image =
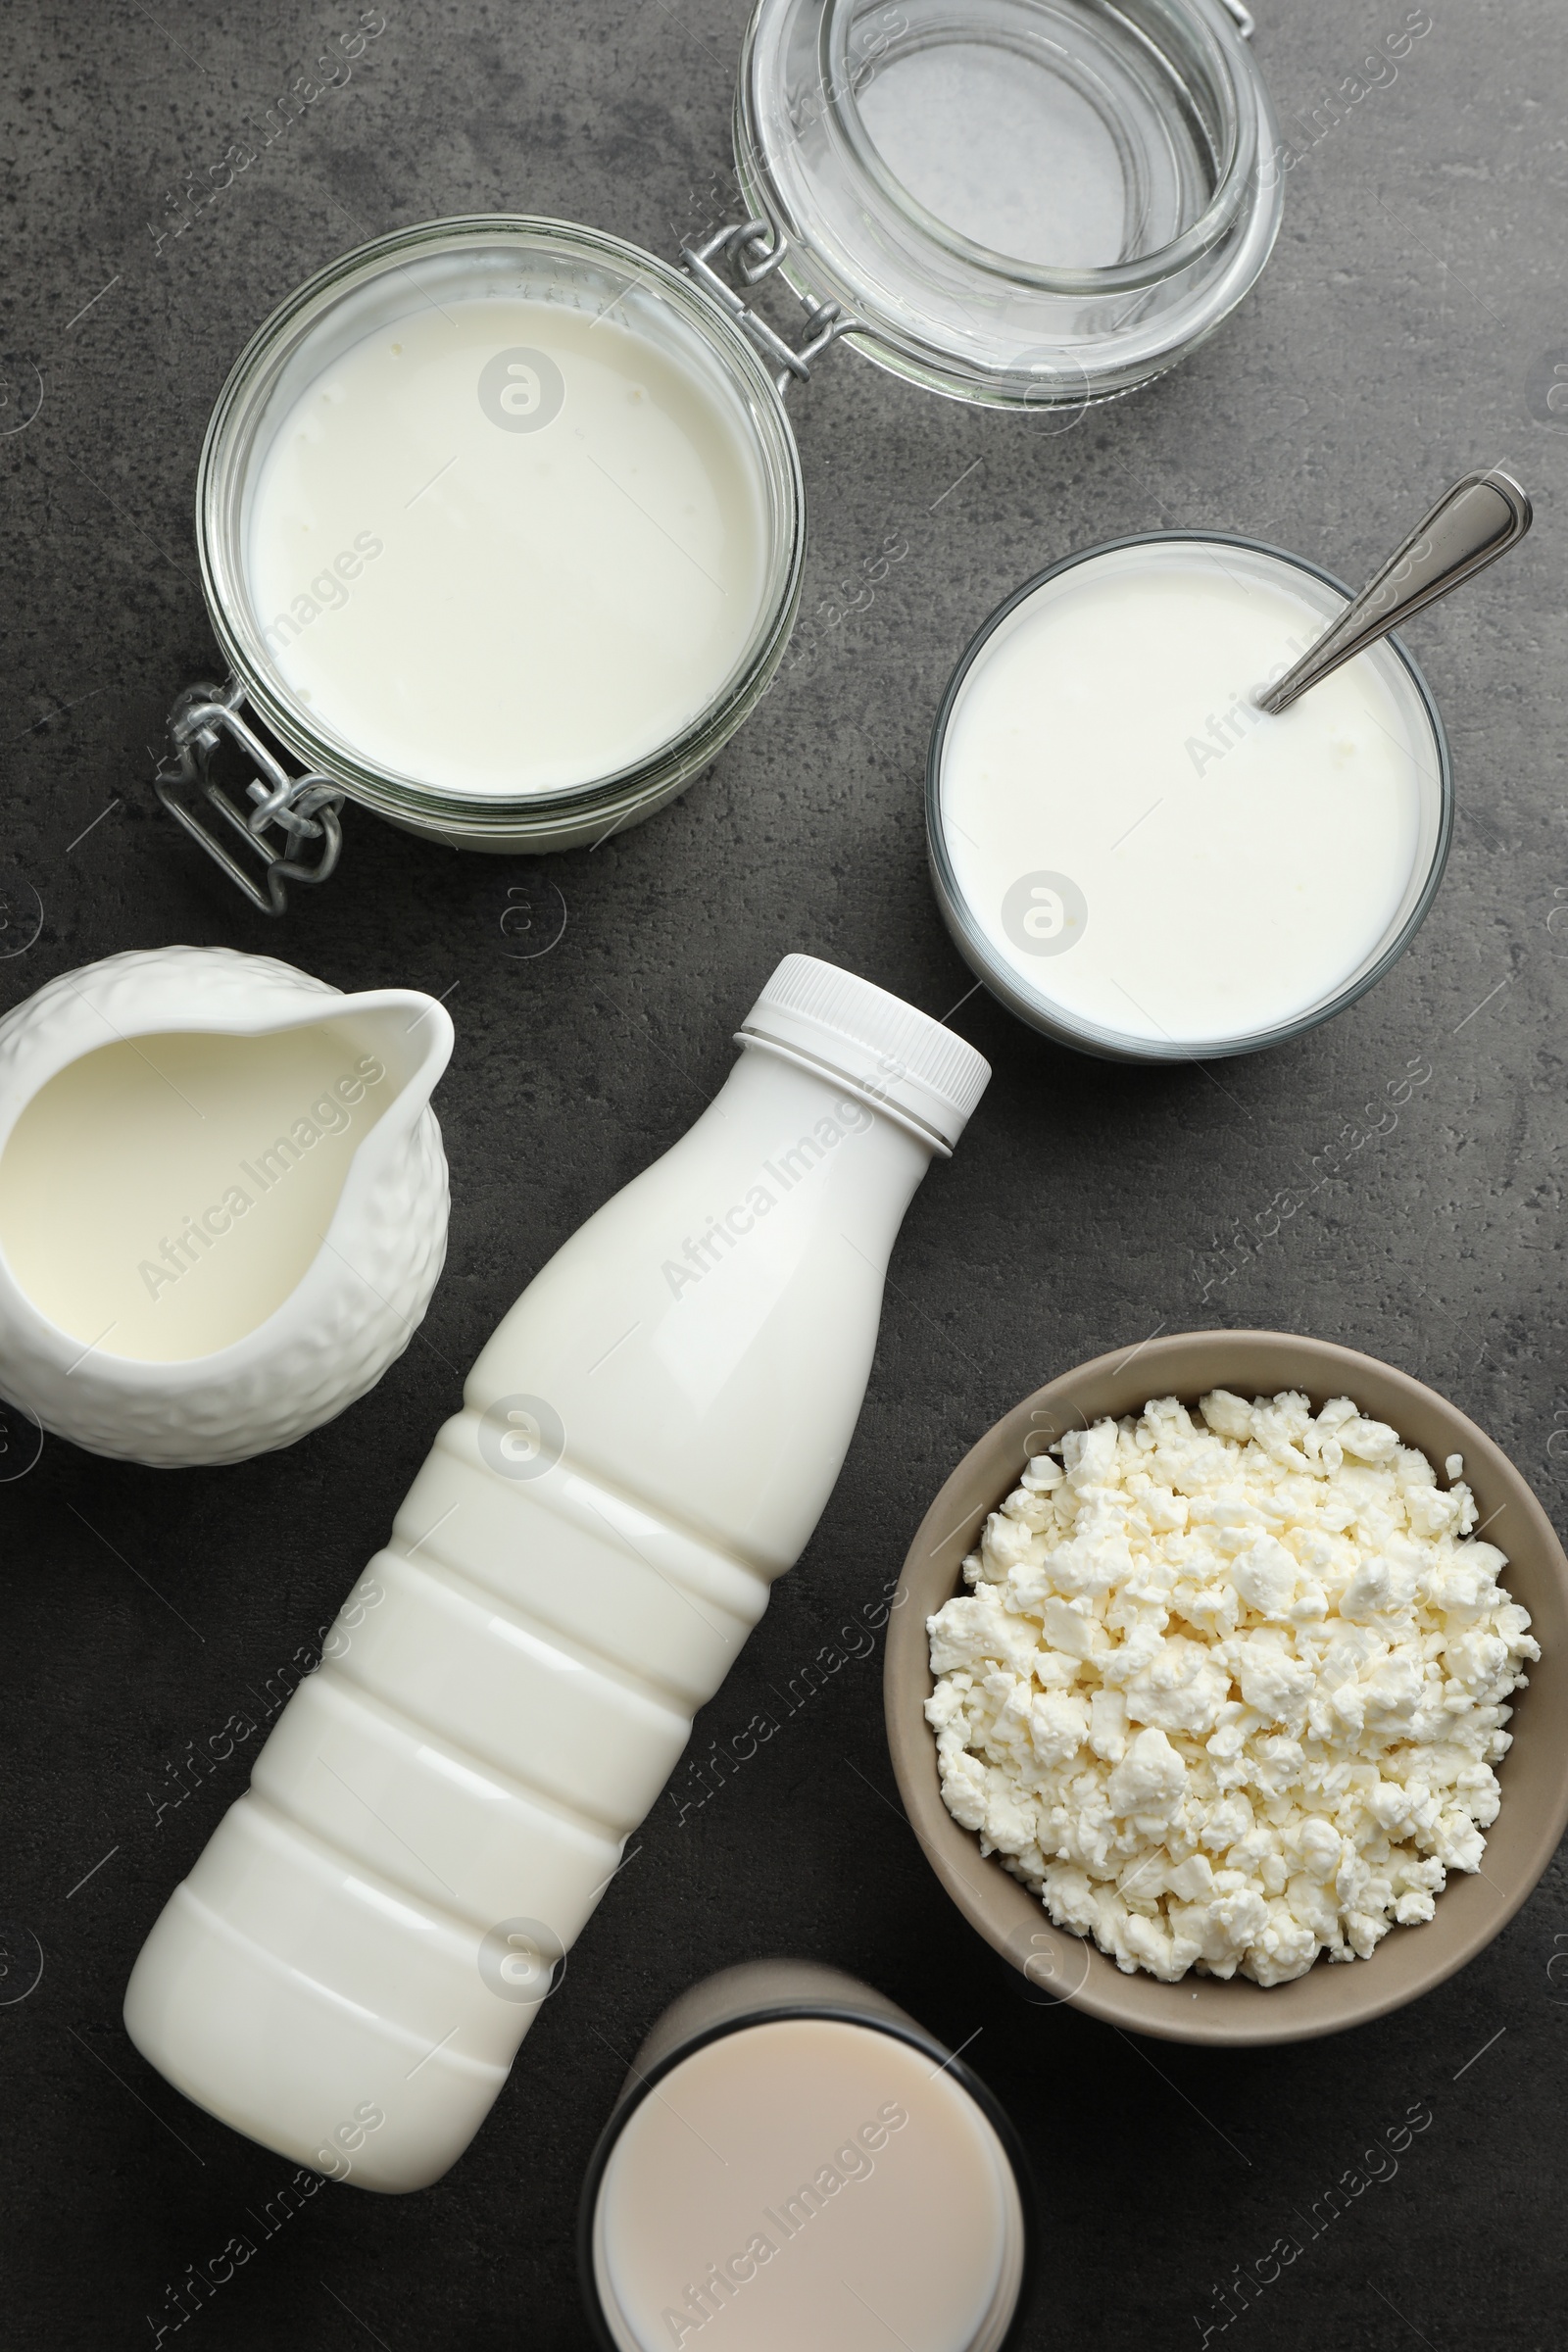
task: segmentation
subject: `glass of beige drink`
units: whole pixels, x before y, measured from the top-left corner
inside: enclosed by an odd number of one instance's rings
[[[581,2207],[578,2260],[595,2337],[610,2352],[647,2352],[710,2340],[732,2352],[858,2352],[886,2337],[912,2352],[1000,2352],[1024,2312],[1034,2197],[1021,2151],[1004,2114],[982,2084],[905,2012],[856,1980],[812,1963],[758,1962],[710,1977],[665,2011],[639,2052],[588,2171]]]

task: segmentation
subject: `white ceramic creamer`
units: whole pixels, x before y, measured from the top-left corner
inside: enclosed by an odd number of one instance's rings
[[[224,949],[180,947],[128,952],[58,976],[0,1020],[0,1392],[43,1429],[99,1453],[164,1467],[233,1463],[295,1442],[365,1394],[411,1343],[443,1266],[448,1221],[447,1164],[429,1097],[452,1053],[453,1022],[437,1000],[407,989],[345,994],[283,963]]]
[[[537,1276],[491,1340],[374,1559],[258,1758],[252,1781],[154,1927],[126,1991],[125,2023],[137,2046],[177,2087],[222,2120],[287,2156],[371,2188],[408,2191],[440,2178],[484,2120],[563,1954],[584,1924],[780,1575],[803,1550],[839,1473],[870,1373],[887,1260],[906,1208],[933,1154],[947,1155],[983,1091],[989,1066],[966,1043],[870,983],[796,955],[780,964],[738,1036],[747,1051],[691,1133],[589,1220]]]

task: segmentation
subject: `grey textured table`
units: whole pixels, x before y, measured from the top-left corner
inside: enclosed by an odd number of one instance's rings
[[[1557,521],[1568,430],[1545,397],[1568,348],[1561,290],[1566,39],[1550,0],[1442,0],[1392,82],[1350,98],[1362,57],[1407,20],[1401,0],[1260,0],[1259,55],[1299,145],[1280,246],[1259,289],[1220,335],[1174,376],[1064,432],[930,399],[841,353],[792,405],[814,505],[808,612],[898,534],[908,556],[768,701],[705,779],[648,826],[555,866],[570,918],[553,954],[513,961],[499,922],[519,868],[420,847],[352,811],[343,875],[279,926],[251,915],[153,805],[149,754],[174,691],[214,668],[190,534],[194,466],[208,408],[247,333],[295,282],[362,236],[442,213],[524,210],[589,220],[668,253],[718,205],[743,0],[599,0],[590,8],[393,0],[354,70],[174,237],[175,201],[359,14],[349,0],[137,0],[76,8],[13,0],[7,16],[3,634],[4,877],[14,946],[37,890],[43,933],[0,967],[0,1004],[113,950],[189,940],[277,953],[345,987],[407,983],[448,996],[460,1040],[438,1102],[455,1177],[451,1256],[424,1331],[369,1399],[287,1453],[222,1472],[161,1474],[93,1461],[59,1442],[1,1494],[4,1564],[6,2287],[0,2342],[32,2351],[155,2341],[179,2282],[240,2237],[256,2249],[186,2325],[223,2347],[569,2347],[583,2342],[570,2249],[577,2181],[631,2049],[665,2001],[701,1972],[765,1950],[829,1957],[880,1984],[967,2054],[1015,2116],[1040,2173],[1047,2259],[1028,2345],[1188,2346],[1224,2316],[1211,2289],[1294,2229],[1382,2131],[1423,2101],[1431,2123],[1226,2331],[1237,2344],[1540,2347],[1563,2342],[1561,2090],[1568,2019],[1568,1905],[1559,1865],[1496,1945],[1424,2003],[1341,2040],[1229,2057],[1132,2042],[1072,2012],[1035,2005],[946,1904],[892,1802],[876,1655],[854,1657],[706,1804],[661,1801],[472,2151],[435,2190],[400,2201],[335,2188],[260,2226],[292,2169],[192,2110],[138,2059],[119,2024],[124,1977],[152,1918],[244,1782],[245,1752],[193,1777],[189,1759],[336,1610],[497,1316],[583,1214],[679,1135],[729,1065],[729,1032],[780,953],[823,954],[956,1020],[997,1070],[960,1153],[922,1189],[898,1249],[871,1395],[842,1482],[814,1542],[694,1735],[694,1756],[740,1728],[888,1581],[936,1484],[984,1425],[1052,1371],[1163,1326],[1258,1323],[1335,1336],[1417,1371],[1491,1429],[1556,1508],[1568,1466],[1557,1277],[1568,877],[1561,814],[1563,542]],[[1445,480],[1498,460],[1536,493],[1539,526],[1519,557],[1410,631],[1452,733],[1461,814],[1446,884],[1412,951],[1375,994],[1323,1032],[1261,1059],[1148,1074],[1051,1051],[970,988],[928,896],[918,780],[944,677],[976,621],[1026,574],[1075,546],[1163,521],[1250,531],[1358,576]],[[1306,1206],[1265,1239],[1275,1193],[1322,1180]],[[1364,1106],[1401,1092],[1398,1126],[1367,1142]]]

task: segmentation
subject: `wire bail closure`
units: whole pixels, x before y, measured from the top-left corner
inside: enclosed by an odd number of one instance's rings
[[[722,227],[697,245],[682,244],[682,261],[689,273],[719,301],[775,368],[774,385],[782,400],[794,380],[809,381],[810,364],[839,336],[858,329],[862,323],[836,302],[817,303],[805,294],[799,297],[807,314],[808,335],[798,346],[792,345],[748,304],[747,293],[779,269],[788,248],[784,232],[762,219],[754,219]],[[713,266],[720,257],[728,263],[741,287]]]
[[[340,814],[345,793],[330,777],[314,772],[292,777],[240,713],[245,699],[242,685],[231,677],[221,689],[201,683],[184,691],[172,708],[169,724],[172,755],[160,765],[153,782],[162,805],[263,913],[276,917],[286,912],[286,884],[318,885],[333,874],[342,849]],[[262,771],[245,786],[252,809],[240,808],[212,772],[212,761],[226,734]],[[197,788],[261,866],[264,888],[196,807],[177,797],[182,788]],[[321,845],[313,864],[296,854],[316,841]],[[281,845],[266,838],[269,827],[282,832]]]

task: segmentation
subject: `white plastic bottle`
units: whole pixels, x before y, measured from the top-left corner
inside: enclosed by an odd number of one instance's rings
[[[874,1355],[886,1263],[906,1208],[933,1154],[947,1155],[985,1087],[989,1065],[959,1038],[875,986],[810,957],[786,957],[738,1034],[745,1053],[691,1133],[592,1217],[541,1271],[487,1344],[380,1551],[341,1611],[322,1657],[281,1712],[242,1795],[153,1927],[126,1990],[125,2025],[140,2050],[190,2099],[277,2152],[368,2188],[411,2190],[440,2178],[483,2122],[562,1955],[583,1926],[780,1575],[798,1558],[836,1482]]]

